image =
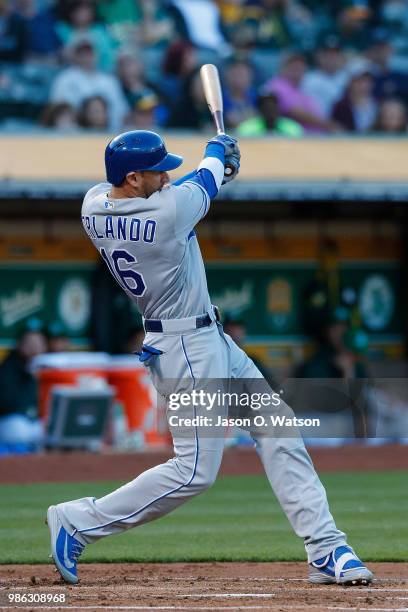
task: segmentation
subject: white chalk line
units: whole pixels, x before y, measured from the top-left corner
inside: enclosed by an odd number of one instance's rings
[[[221,582],[230,580],[231,581],[246,581],[248,582],[253,581],[266,582],[264,581],[281,582],[304,582],[309,583],[308,578],[290,578],[262,577],[253,577],[249,576],[243,577],[237,577],[227,577],[223,578],[215,577],[206,577],[206,582]],[[373,581],[374,584],[385,583],[395,583],[393,582],[401,583],[408,582],[408,575],[400,578],[375,578]],[[197,576],[184,576],[183,579],[186,580],[192,580],[197,579]],[[149,577],[148,579],[152,580],[153,578]],[[161,581],[161,578],[156,579]],[[133,579],[137,581],[137,578]]]
[[[391,590],[393,589],[371,589],[370,594],[371,592],[374,596],[377,593],[407,593],[408,591],[399,589]],[[394,597],[394,599],[407,599],[408,601],[408,597]],[[356,599],[365,599],[365,597],[356,597]]]
[[[362,586],[346,587],[342,585],[330,584],[326,586],[316,586],[311,584],[310,588],[298,588],[300,587],[290,588],[289,593],[303,593],[312,594],[316,592],[324,592],[328,594],[333,593],[351,593],[361,592],[382,593],[408,593],[408,588],[398,589],[400,588],[386,588],[375,586]],[[286,591],[280,590],[282,591],[277,591],[277,594],[281,594]]]
[[[277,582],[281,583],[290,582],[303,582],[313,586],[308,579],[280,578],[252,578],[254,577],[239,578],[231,577],[219,578],[205,577],[205,583],[220,582],[228,582],[232,583],[240,581],[248,583],[255,582]],[[400,579],[374,579],[372,586],[384,584],[402,583],[403,584],[408,583],[408,576]],[[192,580],[190,581],[197,580],[197,576],[192,576],[188,577],[183,577],[183,581]],[[139,578],[126,579],[130,582],[138,582]],[[157,580],[151,577],[143,578],[146,581],[153,581]],[[327,585],[331,588],[334,586],[342,586],[340,585]],[[327,586],[322,588],[325,590]]]
[[[273,597],[285,595],[288,593],[303,593],[311,595],[316,592],[324,592],[329,595],[336,593],[349,594],[355,597],[355,594],[359,592],[363,592],[375,594],[380,593],[408,593],[408,589],[388,589],[364,587],[351,587],[347,588],[340,585],[329,585],[326,587],[321,587],[306,589],[295,588],[288,591],[279,591],[272,593],[263,593],[259,592],[255,593],[218,593],[214,592],[199,594],[192,594],[180,592],[177,595],[181,597],[259,597],[266,596]],[[164,586],[161,590],[165,590]],[[402,599],[408,599],[408,597]]]
[[[354,611],[361,612],[408,612],[408,608],[385,608],[381,607],[381,608],[372,607],[368,608],[358,607],[341,607],[329,606],[325,609],[332,610],[337,610],[349,612],[356,612]]]
[[[346,588],[341,586],[342,592],[348,592],[352,589],[354,593],[354,588],[358,591],[363,591],[375,593],[381,592],[386,593],[408,593],[408,589],[398,589],[375,587],[350,587]],[[291,592],[296,591],[296,589],[291,589]],[[313,591],[308,591],[311,592]]]
[[[278,596],[276,593],[206,593],[204,594],[180,594],[178,597],[183,598],[189,597],[190,598],[243,598],[247,597],[256,598],[270,598]]]

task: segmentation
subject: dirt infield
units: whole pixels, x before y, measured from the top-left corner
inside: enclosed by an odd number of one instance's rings
[[[168,610],[203,611],[270,610],[274,612],[298,610],[310,612],[341,610],[352,611],[390,612],[395,610],[408,612],[408,563],[370,563],[377,579],[371,587],[346,588],[335,585],[326,586],[312,585],[307,582],[307,563],[259,563],[129,564],[85,564],[80,565],[80,585],[66,586],[54,572],[53,565],[0,565],[0,611],[22,607],[27,610],[55,609],[88,610]],[[106,479],[128,480],[148,468],[168,459],[171,455],[171,449],[156,452],[125,454],[55,453],[43,455],[0,458],[0,483],[17,483],[69,481],[88,481]],[[318,471],[336,471],[408,469],[408,452],[406,447],[392,446],[373,448],[351,446],[340,449],[317,449],[310,452]],[[222,467],[222,474],[262,474],[262,467],[253,449],[226,449]],[[14,595],[25,596],[31,604],[12,604],[9,598]],[[49,597],[58,599],[58,603],[50,602]]]
[[[123,454],[111,453],[96,454],[83,452],[56,452],[45,454],[14,456],[0,458],[0,484],[19,484],[41,482],[63,482],[110,480],[130,480],[145,470],[168,460],[172,455],[172,450],[169,448],[161,450]],[[335,449],[311,449],[310,453],[318,472],[349,471],[408,469],[408,446],[389,445],[378,447],[368,447],[351,445]],[[220,473],[229,475],[242,474],[262,474],[263,469],[256,453],[253,448],[226,449]]]
[[[80,585],[68,586],[61,582],[51,566],[0,566],[0,610],[10,609],[9,598],[11,594],[24,594],[38,600],[41,595],[65,595],[65,602],[61,604],[47,604],[25,605],[25,609],[38,610],[49,605],[48,609],[97,610],[184,610],[188,611],[255,610],[270,610],[274,611],[299,610],[310,612],[341,610],[379,611],[408,610],[408,564],[374,563],[370,566],[377,576],[373,586],[347,588],[335,585],[326,586],[312,585],[307,582],[307,568],[305,563],[198,563],[194,564],[84,564],[80,566]]]

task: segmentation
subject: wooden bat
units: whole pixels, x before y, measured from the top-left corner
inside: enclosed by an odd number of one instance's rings
[[[204,64],[200,70],[200,74],[206,100],[210,111],[213,117],[218,136],[225,134],[223,111],[223,101],[220,80],[218,70],[216,66],[212,64]],[[232,173],[234,169],[227,165],[225,168],[225,175],[228,176]]]
[[[216,126],[217,134],[225,134],[223,114],[223,101],[219,76],[218,70],[216,66],[212,64],[204,64],[200,70],[200,74],[206,100],[210,111],[213,117]]]

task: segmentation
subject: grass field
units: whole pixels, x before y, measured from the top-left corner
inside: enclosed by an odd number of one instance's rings
[[[157,521],[112,538],[106,538],[87,548],[81,560],[85,562],[150,561],[290,561],[306,559],[302,543],[293,533],[286,518],[277,503],[265,478],[257,476],[219,477],[212,489],[184,505],[172,514]],[[330,504],[339,528],[347,532],[350,542],[366,561],[400,561],[408,559],[408,472],[340,473],[325,475],[322,479],[327,489]],[[48,530],[44,524],[45,509],[51,504],[84,496],[102,496],[123,483],[114,482],[70,483],[30,485],[0,485],[0,563],[48,563],[49,544]]]

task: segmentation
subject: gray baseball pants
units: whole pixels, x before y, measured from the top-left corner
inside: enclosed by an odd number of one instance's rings
[[[174,458],[143,473],[132,481],[100,499],[88,497],[57,505],[63,526],[84,544],[92,543],[105,536],[115,534],[166,515],[194,496],[208,489],[215,481],[221,462],[224,446],[223,436],[211,437],[202,434],[200,427],[191,427],[191,435],[178,436],[173,429]],[[266,436],[251,432],[260,458],[271,486],[295,533],[303,538],[309,563],[330,553],[336,547],[345,544],[345,534],[338,530],[329,509],[326,494],[300,436],[286,438]],[[184,333],[147,333],[144,343],[164,352],[148,368],[157,391],[164,396],[168,390],[164,387],[167,380],[184,380],[241,378],[252,379],[262,377],[251,359],[225,334],[218,323],[213,322],[211,326]]]

